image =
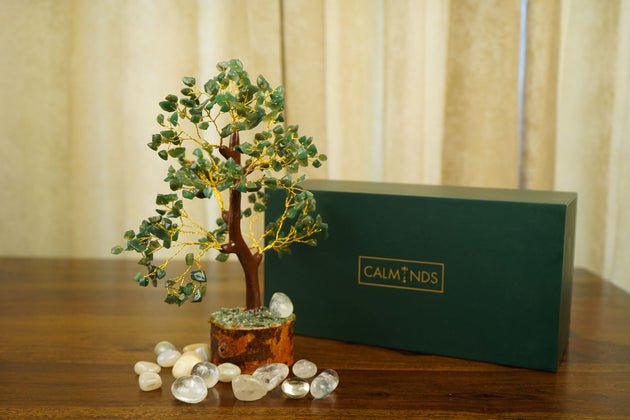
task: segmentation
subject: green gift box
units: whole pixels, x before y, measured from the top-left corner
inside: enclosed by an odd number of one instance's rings
[[[294,331],[299,334],[549,371],[556,371],[568,342],[577,197],[576,193],[339,181],[308,181],[302,186],[315,194],[318,211],[329,226],[330,238],[319,240],[317,247],[295,246],[291,255],[281,258],[269,252],[264,263],[265,301],[276,291],[284,292],[292,299],[297,317]],[[283,198],[271,197],[266,213],[267,222],[276,218],[282,210]]]

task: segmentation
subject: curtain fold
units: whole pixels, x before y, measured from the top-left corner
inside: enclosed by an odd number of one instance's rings
[[[382,82],[383,62],[383,0],[346,0],[342,2],[329,0],[324,3],[325,8],[324,33],[325,60],[325,113],[327,150],[331,157],[327,164],[329,177],[339,179],[381,180],[382,176],[383,108],[383,86]],[[290,67],[291,59],[286,61]]]
[[[472,1],[452,1],[450,10],[448,56],[443,147],[442,183],[460,185],[516,188],[518,184],[518,100],[517,94],[520,4],[519,0]]]
[[[607,215],[608,195],[620,180],[609,178],[610,160],[619,151],[610,149],[616,94],[627,96],[629,92],[619,92],[615,82],[619,53],[620,1],[595,2],[582,0],[562,2],[561,40],[559,58],[559,70],[557,94],[555,179],[554,188],[578,191],[580,195],[576,234],[576,261],[598,273],[603,273],[606,227],[610,222]]]
[[[615,69],[613,114],[611,123],[612,127],[608,179],[608,192],[603,272],[605,278],[611,279],[630,291],[630,260],[627,256],[630,252],[630,191],[630,17],[630,1],[622,1],[620,7],[618,18],[617,54]]]
[[[410,0],[395,2],[385,2],[384,37],[383,124],[382,157],[383,173],[382,180],[389,182],[426,183],[437,184],[441,181],[444,112],[446,75],[449,7],[449,1],[431,1],[421,2]]]
[[[44,0],[28,2],[2,2],[0,9],[0,37],[3,65],[0,80],[0,100],[3,104],[0,116],[0,181],[2,185],[2,215],[0,219],[0,231],[5,238],[0,244],[0,255],[51,255],[68,250],[70,241],[69,234],[70,192],[67,187],[71,177],[67,170],[68,155],[73,147],[67,116],[71,113],[68,94],[72,82],[67,71],[67,61],[71,54],[70,43],[71,5],[69,1],[54,2]]]
[[[579,192],[576,262],[630,290],[630,218],[628,193],[630,186],[630,2],[619,0],[528,0],[526,32],[519,31],[523,0],[157,0],[0,0],[0,44],[5,62],[0,80],[0,98],[5,105],[0,116],[0,177],[5,195],[0,230],[9,239],[0,243],[0,255],[105,257],[112,246],[123,241],[120,234],[154,213],[155,193],[169,191],[163,181],[169,164],[159,161],[146,146],[157,127],[158,102],[167,94],[179,92],[182,75],[206,79],[214,74],[216,61],[239,57],[252,76],[264,74],[271,84],[286,86],[287,124],[300,124],[300,132],[314,137],[329,160],[321,170],[307,172],[311,177],[398,182],[541,189],[570,190]],[[193,210],[209,223],[218,217],[213,207],[197,202]],[[519,111],[518,67],[525,71],[523,106]],[[520,37],[526,36],[525,61],[518,58]]]
[[[523,104],[523,146],[521,182],[526,188],[547,190],[554,189],[556,152],[556,114],[558,91],[558,76],[561,4],[557,1],[530,0],[528,10],[525,65],[525,80]]]

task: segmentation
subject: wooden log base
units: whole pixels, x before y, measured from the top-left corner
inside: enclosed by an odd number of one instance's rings
[[[250,374],[259,367],[268,363],[283,363],[289,366],[293,365],[293,342],[295,315],[291,315],[284,324],[267,327],[246,328],[242,327],[226,327],[219,324],[214,320],[210,319],[211,329],[210,333],[211,343],[210,348],[211,362],[217,365],[228,362],[239,366],[243,374]]]

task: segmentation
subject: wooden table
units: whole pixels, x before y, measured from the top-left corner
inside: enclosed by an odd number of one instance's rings
[[[154,360],[153,347],[157,341],[169,340],[179,347],[208,339],[207,315],[218,307],[242,304],[243,287],[238,268],[233,264],[210,264],[208,295],[204,303],[179,307],[163,303],[164,287],[142,289],[130,279],[140,266],[122,259],[108,260],[30,259],[0,258],[0,374],[0,418],[18,419],[29,418],[282,418],[287,419],[316,418],[439,418],[448,419],[467,418],[630,418],[630,295],[586,271],[577,270],[575,276],[571,331],[569,349],[557,374],[299,336],[295,338],[295,358],[309,358],[323,368],[335,368],[340,375],[340,385],[332,395],[322,400],[292,400],[284,398],[277,388],[260,401],[246,403],[234,399],[230,384],[218,384],[201,404],[191,405],[176,401],[169,392],[172,379],[169,368],[162,371],[164,383],[160,391],[144,392],[139,390],[132,365],[139,360]]]

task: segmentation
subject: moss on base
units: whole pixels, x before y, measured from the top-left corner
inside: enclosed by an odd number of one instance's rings
[[[281,318],[273,315],[268,308],[263,307],[253,310],[246,310],[242,308],[222,308],[210,315],[210,321],[213,321],[222,326],[228,328],[264,328],[283,324],[289,320],[295,318],[294,314],[287,318]]]

